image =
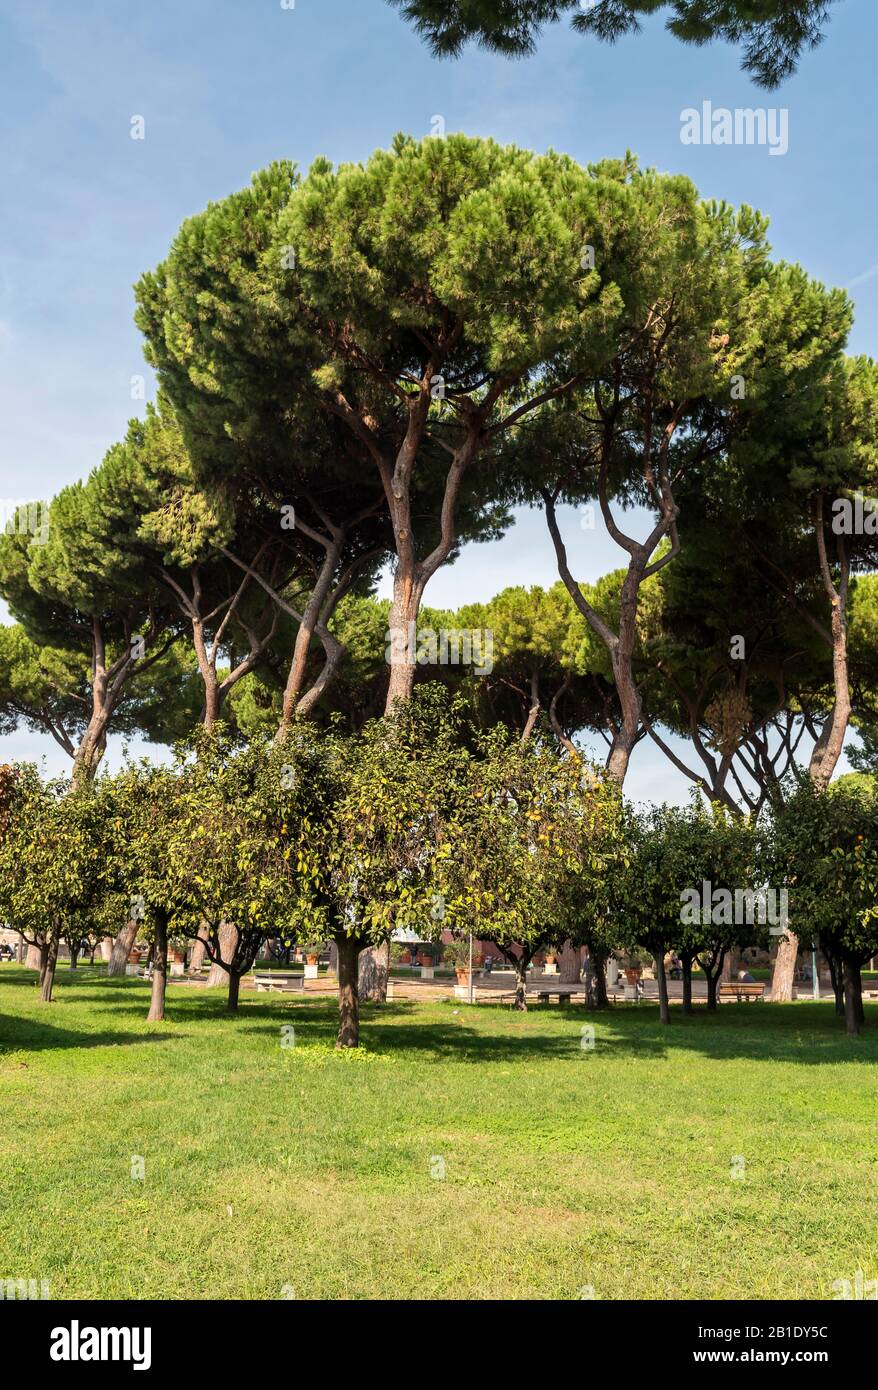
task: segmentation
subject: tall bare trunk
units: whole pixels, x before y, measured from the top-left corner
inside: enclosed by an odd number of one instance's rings
[[[850,564],[843,538],[837,537],[837,553],[839,572],[838,586],[834,582],[826,550],[821,496],[816,511],[816,528],[822,580],[831,608],[831,637],[834,697],[831,715],[825,723],[815,744],[808,772],[814,787],[822,792],[829,783],[841,756],[851,713],[846,614],[849,586]]]
[[[773,967],[771,987],[771,1001],[775,1003],[780,1002],[790,1002],[793,997],[796,965],[798,954],[798,939],[793,933],[789,932],[778,939],[777,951]]]
[[[815,527],[822,582],[830,603],[831,619],[829,638],[831,644],[834,694],[832,711],[815,743],[809,766],[809,776],[816,791],[823,792],[829,784],[842,753],[851,713],[846,614],[849,588],[850,564],[843,538],[837,536],[837,551],[839,582],[835,584],[827,552],[824,525],[822,494],[815,505]],[[792,999],[799,940],[791,933],[779,943],[772,976],[771,997],[773,1002],[787,1002]]]
[[[417,619],[420,606],[421,590],[409,568],[399,563],[394,579],[394,595],[389,622],[388,656],[390,667],[385,713],[391,713],[396,700],[409,700],[413,688],[415,667],[417,658]]]
[[[378,946],[364,949],[359,956],[358,973],[358,987],[359,999],[363,1001],[382,1003],[386,1002],[389,973],[389,943],[385,942]]]
[[[156,921],[153,957],[152,992],[147,1021],[162,1021],[165,1016],[165,1001],[166,997],[168,944],[167,939],[167,920],[163,914],[159,913]]]
[[[233,923],[221,922],[218,934],[220,958],[229,966],[234,958],[238,937],[238,929]],[[214,987],[224,984],[228,977],[228,972],[223,966],[213,961],[207,979],[207,986]]]
[[[580,979],[582,968],[581,949],[568,940],[564,942],[559,954],[559,980],[564,983],[578,983]]]
[[[193,944],[188,968],[190,973],[196,974],[200,974],[204,959],[206,950],[206,927],[201,927]]]

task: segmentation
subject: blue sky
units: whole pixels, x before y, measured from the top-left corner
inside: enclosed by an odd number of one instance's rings
[[[534,58],[513,62],[472,50],[456,61],[436,61],[385,0],[297,0],[291,10],[274,0],[163,0],[132,6],[101,0],[5,0],[0,25],[0,163],[4,172],[0,227],[0,498],[46,495],[90,470],[142,406],[130,400],[130,377],[146,371],[132,318],[134,281],[162,258],[182,218],[249,181],[251,171],[285,156],[306,167],[318,153],[338,161],[364,158],[400,130],[426,135],[437,115],[448,127],[540,149],[552,146],[584,161],[634,150],[644,163],[690,175],[704,195],[753,204],[770,217],[773,250],[830,284],[850,287],[857,308],[852,350],[878,352],[878,182],[876,178],[878,7],[873,0],[844,0],[835,7],[823,47],[804,57],[798,75],[775,93],[763,93],[740,72],[736,50],[721,44],[697,49],[678,44],[654,21],[612,49],[557,26],[545,32]],[[555,581],[553,554],[541,517],[530,515],[497,545],[475,548],[432,583],[427,601],[438,606],[487,597],[508,583]],[[789,110],[790,149],[782,158],[759,146],[693,146],[680,143],[681,111],[707,100],[715,107],[783,106]],[[630,788],[637,797],[680,796],[682,779],[656,754],[640,749],[634,760]],[[582,533],[572,522],[569,532],[579,575],[591,579],[618,563],[618,553],[601,532]],[[31,756],[43,750],[60,769],[50,743],[21,735],[0,740],[0,756]],[[145,118],[145,139],[129,138],[134,115]]]

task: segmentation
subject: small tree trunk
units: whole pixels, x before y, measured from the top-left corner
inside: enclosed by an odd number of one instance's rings
[[[606,953],[594,947],[589,946],[586,950],[586,954],[583,971],[583,978],[586,985],[586,1007],[590,1009],[600,1009],[609,1007],[606,982]]]
[[[359,1046],[359,1008],[358,963],[361,947],[358,938],[340,932],[335,938],[339,987],[339,1027],[336,1046],[340,1048],[355,1048]]]
[[[236,1013],[238,1009],[241,976],[235,969],[231,969],[228,975],[228,990],[227,1013]]]
[[[167,977],[167,918],[161,913],[157,913],[153,959],[153,967],[151,1000],[147,1020],[151,1022],[164,1020]]]
[[[683,954],[680,958],[682,969],[682,1010],[685,1016],[693,1013],[692,994],[692,956]]]
[[[664,957],[664,953],[660,951],[654,958],[658,986],[660,1009],[660,1021],[664,1024],[670,1024],[670,1014],[667,981]]]
[[[28,969],[39,971],[42,976],[44,954],[44,945],[40,944],[28,944],[26,956],[26,965]]]
[[[386,1003],[389,972],[389,943],[385,942],[377,947],[363,949],[359,957],[358,976],[359,999],[366,1002]]]
[[[845,1017],[844,991],[844,973],[840,958],[824,953],[829,967],[835,1002],[835,1012],[837,1016]]]
[[[78,962],[79,946],[77,945],[71,944],[70,948],[70,963],[69,967],[72,971],[77,968]]]
[[[515,970],[516,974],[516,987],[514,1003],[514,1008],[519,1011],[528,1011],[526,994],[527,980],[527,972],[531,957],[523,955],[516,960]]]
[[[844,1001],[846,1025],[846,1029],[849,1036],[855,1036],[860,1033],[863,1020],[863,1013],[860,969],[858,964],[848,956],[844,961]]]
[[[711,1011],[716,1011],[718,1007],[718,987],[722,974],[726,953],[724,946],[718,954],[714,953],[708,960],[696,954],[696,959],[704,972],[707,983],[707,1008]]]
[[[608,952],[595,948],[588,952],[593,962],[597,1007],[601,1009],[610,1008],[607,990],[607,968]]]
[[[103,961],[108,963],[111,959],[114,942],[112,936],[104,936],[100,944],[101,956]]]
[[[113,945],[107,969],[107,977],[117,977],[125,975],[129,955],[135,941],[139,924],[135,919],[126,923],[120,931]]]
[[[55,928],[46,947],[46,957],[45,968],[42,974],[41,983],[41,1002],[45,1003],[52,1002],[54,980],[57,961],[59,941],[59,932]]]

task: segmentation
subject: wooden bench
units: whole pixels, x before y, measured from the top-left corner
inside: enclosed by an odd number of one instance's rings
[[[264,973],[256,973],[254,977],[254,985],[257,992],[289,992],[304,993],[305,981],[303,974],[282,974],[275,972],[266,972]]]
[[[766,987],[765,982],[721,982],[719,986],[718,995],[719,1000],[735,998],[739,1003],[743,1000],[747,1002],[763,999]]]

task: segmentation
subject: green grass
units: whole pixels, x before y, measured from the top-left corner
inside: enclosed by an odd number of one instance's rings
[[[146,1025],[148,986],[136,980],[106,981],[98,970],[59,971],[56,1003],[40,1007],[31,972],[4,965],[0,977],[0,1277],[49,1279],[52,1297],[281,1298],[287,1285],[298,1298],[579,1298],[587,1285],[601,1298],[831,1298],[834,1279],[878,1276],[875,1176],[878,1159],[878,1008],[867,1006],[869,1030],[849,1041],[829,1005],[733,1005],[661,1028],[652,1006],[620,1006],[599,1017],[552,1005],[519,1016],[500,1006],[402,1002],[364,1010],[364,1054],[335,1054],[333,1002],[245,994],[238,1019],[223,1015],[223,992],[171,986],[167,1022]],[[597,1029],[594,1051],[579,1046],[585,1023]],[[130,1177],[133,1155],[145,1159],[145,1181]],[[294,1024],[296,1047],[281,1047],[281,1027]],[[744,1180],[731,1178],[734,1156],[747,1160]]]

